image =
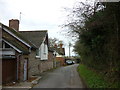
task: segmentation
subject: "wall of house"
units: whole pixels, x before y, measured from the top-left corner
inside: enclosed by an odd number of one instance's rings
[[[44,72],[45,71],[49,70],[53,68],[53,62],[51,61],[40,61],[40,73]]]
[[[17,57],[19,58],[18,63],[19,63],[18,70],[19,70],[18,73],[18,77],[20,81],[24,81],[24,61],[27,59],[29,63],[29,55],[19,55],[18,53]],[[28,77],[29,79],[29,76]]]
[[[49,70],[53,68],[53,59],[54,57],[52,52],[49,52],[48,56],[48,60],[40,60],[40,66],[39,64],[40,72],[41,73],[45,71]]]
[[[25,56],[23,55],[21,55],[17,58],[19,59],[18,64],[19,62],[19,66],[18,69],[19,67],[18,71],[19,69],[18,75],[19,73],[19,79],[20,81],[24,81],[24,60]]]
[[[30,78],[32,75],[36,75],[48,70],[53,68],[53,54],[50,52],[49,51],[48,58],[47,60],[41,60],[40,58],[36,58],[36,51],[31,51],[30,55],[29,56],[29,66],[28,67],[29,73],[28,74]]]
[[[55,58],[52,52],[48,52],[48,62],[52,62],[49,64],[49,69],[53,68],[55,65]]]
[[[40,63],[40,59],[38,58],[36,58],[36,51],[34,51],[32,50],[29,56],[29,67],[28,65],[29,74],[28,72],[29,77],[33,75],[36,75],[40,73],[40,69],[39,65]]]
[[[48,60],[48,48],[47,44],[43,43],[42,43],[40,47],[40,56],[41,60]]]

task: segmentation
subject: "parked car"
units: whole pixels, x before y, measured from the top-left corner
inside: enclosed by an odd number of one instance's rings
[[[75,63],[75,61],[71,61],[73,62],[74,65]]]
[[[69,60],[67,60],[66,63],[68,65],[72,65],[73,63],[73,61]]]

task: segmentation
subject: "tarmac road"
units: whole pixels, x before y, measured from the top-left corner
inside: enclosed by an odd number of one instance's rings
[[[42,75],[42,78],[39,83],[38,85],[37,83],[36,87],[35,85],[33,89],[36,88],[84,88],[84,86],[81,80],[77,71],[77,68],[78,64],[73,64],[75,65],[71,65],[58,68],[50,72],[45,73],[43,77]]]

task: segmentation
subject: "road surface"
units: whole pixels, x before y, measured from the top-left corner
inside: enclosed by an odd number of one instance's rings
[[[39,84],[38,84],[33,88],[84,88],[84,86],[81,80],[77,71],[77,68],[78,64],[73,64],[75,65],[72,65],[61,67],[50,72],[48,72],[41,77],[44,77],[40,80]]]

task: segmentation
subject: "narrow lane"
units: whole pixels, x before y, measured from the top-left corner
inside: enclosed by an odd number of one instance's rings
[[[84,88],[84,87],[77,71],[77,68],[78,64],[73,64],[75,65],[64,66],[66,67],[61,67],[51,72],[46,73],[40,81],[39,84],[34,87],[35,88]]]

